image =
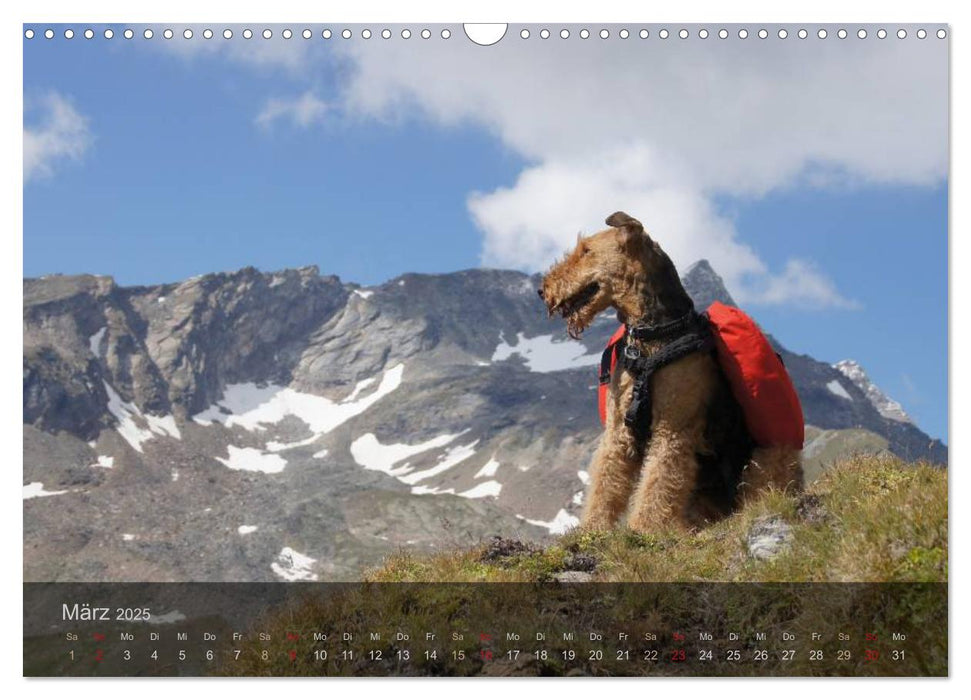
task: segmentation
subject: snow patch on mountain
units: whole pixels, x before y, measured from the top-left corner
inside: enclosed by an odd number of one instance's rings
[[[163,624],[172,624],[186,620],[186,615],[176,609],[160,615],[156,614],[152,614],[151,617],[146,620],[147,623],[156,625]]]
[[[846,390],[838,380],[832,380],[826,384],[826,388],[833,394],[843,399],[852,401],[852,397]]]
[[[447,445],[467,431],[455,434],[446,434],[418,444],[410,445],[400,443],[383,445],[373,433],[368,433],[353,441],[350,447],[351,454],[357,464],[369,470],[379,471],[394,477],[403,483],[414,486],[419,482],[441,474],[473,456],[478,439],[468,444],[449,447],[433,467],[418,471],[409,462],[396,466],[400,462],[410,457]],[[425,486],[411,490],[416,494],[421,495],[433,493],[454,493],[454,490],[439,491],[433,488]]]
[[[445,454],[436,465],[428,469],[411,473],[397,477],[401,482],[412,485],[442,473],[471,457],[476,453],[474,448],[478,440],[466,445],[462,445],[448,448]]]
[[[420,486],[413,486],[411,490],[412,495],[455,495],[455,492],[453,488],[441,489],[434,487],[424,486],[418,485]]]
[[[466,491],[459,493],[458,495],[465,498],[478,498],[491,497],[495,498],[500,495],[502,488],[502,484],[494,480],[490,480],[481,483]]]
[[[913,423],[912,419],[904,410],[901,404],[888,396],[872,382],[860,364],[853,360],[843,360],[832,366],[839,371],[857,386],[865,395],[870,403],[883,417],[903,423]]]
[[[342,402],[346,403],[354,401],[363,390],[375,383],[376,378],[370,377],[356,383],[355,387],[352,391]]]
[[[279,423],[287,416],[294,416],[306,423],[317,436],[324,434],[363,412],[399,387],[402,380],[404,365],[399,364],[384,372],[380,383],[375,391],[359,399],[357,395],[375,380],[369,379],[361,381],[348,398],[338,402],[319,396],[276,385],[260,387],[253,383],[232,384],[227,386],[220,401],[192,417],[194,421],[202,425],[210,425],[216,421],[228,427],[238,425],[250,431],[263,431],[266,426]]]
[[[457,438],[461,433],[441,435],[424,442],[413,445],[399,443],[383,445],[373,433],[368,433],[353,441],[350,447],[351,454],[356,463],[368,470],[380,471],[395,477],[408,473],[411,469],[409,463],[395,469],[394,465],[410,457],[432,449],[445,446]]]
[[[114,456],[99,455],[96,462],[90,466],[95,467],[112,468],[114,464]]]
[[[23,500],[27,500],[33,498],[60,495],[68,492],[67,490],[57,491],[46,491],[43,487],[43,482],[32,482],[23,486]]]
[[[492,477],[495,476],[497,470],[500,464],[493,456],[474,476],[475,479]]]
[[[173,437],[180,440],[181,435],[173,416],[155,416],[147,414],[143,414],[137,406],[121,399],[119,395],[107,382],[103,382],[109,400],[107,409],[118,421],[117,431],[137,452],[143,452],[141,444],[157,435]],[[144,423],[148,427],[141,427],[139,423]]]
[[[318,439],[318,435],[315,434],[303,440],[287,443],[283,443],[275,441],[267,441],[265,448],[266,450],[272,452],[278,452],[287,450],[298,447],[309,445]]]
[[[472,488],[460,493],[456,494],[454,488],[449,488],[443,489],[434,487],[418,485],[412,487],[411,492],[414,495],[456,495],[463,498],[474,499],[489,497],[493,498],[498,497],[502,489],[502,484],[494,480],[490,480],[479,484]]]
[[[298,581],[316,581],[318,577],[312,571],[312,566],[317,560],[306,555],[298,552],[289,547],[284,547],[271,566],[273,573],[283,580],[291,582]]]
[[[585,345],[573,340],[554,340],[552,335],[542,335],[528,339],[521,331],[517,336],[517,342],[513,345],[508,344],[500,332],[500,342],[495,349],[492,358],[493,362],[505,360],[516,354],[524,359],[528,368],[533,372],[547,373],[578,368],[597,364],[600,360],[600,353],[588,354]]]
[[[564,509],[560,509],[554,518],[550,521],[533,520],[517,514],[517,517],[533,525],[547,529],[551,534],[556,535],[563,534],[580,524],[579,518],[570,514]]]
[[[102,327],[94,334],[89,339],[89,348],[92,355],[99,358],[101,357],[101,350],[100,350],[102,341],[107,330],[107,327]]]
[[[236,529],[240,535],[245,535],[250,534],[258,530],[258,526],[252,525],[241,525]]]
[[[264,452],[254,448],[246,447],[242,448],[232,445],[228,445],[228,458],[215,458],[229,468],[235,470],[268,473],[281,473],[287,465],[287,461],[278,455]]]

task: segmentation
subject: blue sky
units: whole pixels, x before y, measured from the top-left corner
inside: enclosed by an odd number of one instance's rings
[[[582,230],[595,230],[603,216],[620,207],[641,218],[680,266],[708,256],[744,306],[788,347],[830,362],[852,357],[932,435],[947,439],[947,168],[945,54],[932,45],[898,44],[809,49],[791,44],[757,48],[727,47],[717,56],[708,45],[561,44],[551,49],[507,38],[492,50],[446,41],[329,44],[318,37],[289,45],[278,39],[251,50],[236,38],[208,51],[139,40],[25,40],[24,275],[88,272],[113,275],[120,284],[156,283],[250,265],[269,270],[313,264],[346,280],[372,285],[405,272],[444,272],[482,265],[540,270]],[[925,107],[886,103],[885,93],[908,83]],[[596,82],[606,74],[615,76],[618,93],[634,95],[627,110]],[[795,65],[802,81],[786,98]]]

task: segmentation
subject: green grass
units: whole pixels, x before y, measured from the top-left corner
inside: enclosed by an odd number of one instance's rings
[[[456,550],[428,557],[402,550],[388,557],[381,567],[366,572],[365,580],[376,582],[543,582],[568,569],[576,554],[594,558],[593,581],[606,582],[724,581],[728,582],[915,581],[928,582],[947,581],[947,472],[923,463],[909,464],[891,456],[862,456],[835,464],[800,496],[770,492],[727,519],[693,533],[674,531],[643,534],[624,529],[609,532],[573,531],[546,547],[485,562],[482,549]],[[769,561],[759,561],[748,555],[746,539],[753,522],[763,516],[777,516],[791,524],[793,536],[790,548]]]
[[[947,474],[927,464],[909,464],[888,456],[862,456],[836,464],[800,496],[770,492],[727,519],[697,532],[572,531],[548,546],[509,542],[427,556],[400,551],[366,574],[365,582],[303,596],[297,594],[285,605],[268,611],[252,628],[270,633],[272,641],[247,641],[240,659],[217,670],[228,675],[895,675],[947,675],[947,594]],[[773,558],[759,561],[748,554],[747,537],[754,521],[767,516],[786,520],[792,531],[790,546]],[[707,648],[714,652],[711,663],[674,664],[669,656],[679,643],[692,661]],[[571,585],[554,582],[561,571],[588,570],[594,584]],[[874,661],[865,659],[863,632],[878,634],[883,655]],[[891,635],[906,631],[906,662],[894,661]],[[286,641],[286,633],[296,631],[304,641],[321,629],[330,633],[330,639],[297,645]],[[795,634],[796,657],[782,659],[783,633]],[[484,645],[476,634],[486,628],[497,633],[497,640]],[[761,647],[773,650],[766,662],[752,661]],[[827,664],[812,663],[810,649],[823,651]],[[845,648],[853,648],[850,661],[832,663]],[[495,659],[480,660],[484,646],[495,650]],[[548,630],[548,641],[535,642],[535,630]],[[616,658],[629,645],[634,663]],[[726,657],[738,649],[744,662],[734,664]],[[571,629],[582,635],[568,642],[561,634]],[[602,633],[602,643],[584,637],[591,631]],[[522,641],[509,641],[509,631],[523,632]],[[658,654],[656,664],[642,659],[650,651]],[[647,588],[638,582],[676,582]],[[717,582],[758,582],[743,586],[721,585]],[[700,642],[699,633],[711,633],[713,641]],[[675,633],[684,633],[686,642],[673,643]],[[354,640],[346,643],[337,635],[350,632]],[[394,637],[403,630],[411,636],[403,642]],[[768,636],[761,642],[751,634],[760,630]],[[734,631],[743,631],[744,639],[732,641]],[[600,648],[603,660],[589,659]],[[850,632],[851,642],[837,636]]]

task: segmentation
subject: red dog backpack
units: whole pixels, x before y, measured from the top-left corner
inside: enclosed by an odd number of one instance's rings
[[[804,440],[804,421],[800,401],[790,378],[781,360],[755,322],[741,310],[715,301],[707,311],[716,355],[719,365],[743,411],[747,427],[754,441],[760,446],[787,446],[801,450]],[[626,326],[621,326],[611,338],[601,361],[598,405],[601,422],[606,424],[606,408],[610,377],[616,367],[619,344],[626,332]]]

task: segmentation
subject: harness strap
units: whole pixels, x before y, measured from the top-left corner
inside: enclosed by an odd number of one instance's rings
[[[612,343],[609,343],[603,352],[600,360],[599,379],[599,385],[610,384],[613,369],[615,353],[623,352],[626,342],[626,338],[622,337]]]
[[[693,308],[683,316],[663,324],[655,325],[650,325],[642,324],[629,327],[628,334],[632,338],[640,340],[657,340],[672,335],[677,335],[687,331],[693,327],[697,322],[700,317]]]
[[[644,445],[650,438],[652,405],[651,400],[650,379],[654,372],[663,367],[696,352],[709,350],[713,344],[710,329],[707,323],[701,323],[691,332],[677,338],[649,356],[643,356],[635,345],[629,345],[625,348],[622,356],[625,369],[635,376],[631,401],[624,418],[625,424],[633,433],[639,444]]]

